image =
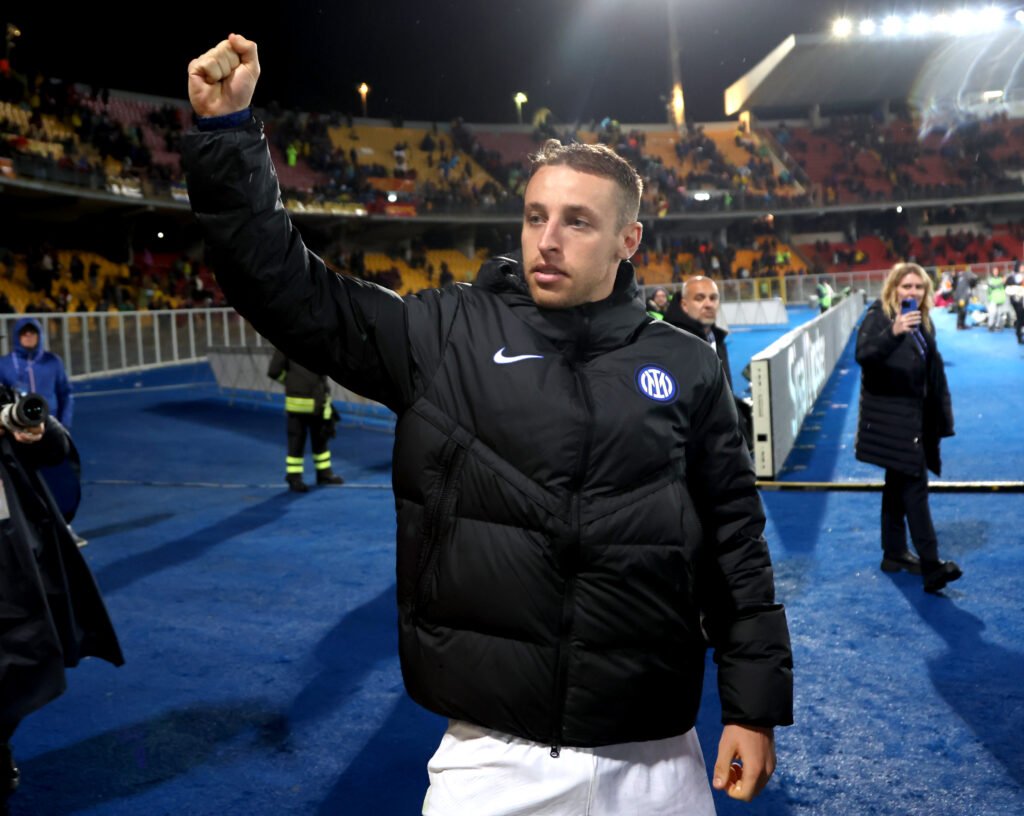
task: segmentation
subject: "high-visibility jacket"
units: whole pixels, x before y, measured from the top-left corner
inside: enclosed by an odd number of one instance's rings
[[[1004,278],[1000,276],[991,276],[987,279],[988,293],[988,302],[994,305],[1001,305],[1006,303],[1007,294],[1006,293],[1006,282]]]
[[[331,417],[332,406],[329,397],[329,389],[326,377],[317,374],[289,359],[279,350],[275,350],[267,372],[268,376],[284,384],[286,396],[286,412],[309,415],[321,415],[325,420]]]

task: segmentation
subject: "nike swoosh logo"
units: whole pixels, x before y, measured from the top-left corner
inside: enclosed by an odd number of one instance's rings
[[[514,363],[529,359],[542,359],[544,355],[529,354],[513,356],[507,356],[504,354],[505,350],[504,346],[494,354],[493,361],[497,364],[507,364]]]

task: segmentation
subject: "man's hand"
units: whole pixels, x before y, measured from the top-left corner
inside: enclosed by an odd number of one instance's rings
[[[197,115],[208,117],[228,115],[245,109],[250,105],[260,72],[256,43],[238,34],[230,34],[228,38],[190,63],[188,69],[188,85],[190,102]]]
[[[724,790],[729,797],[749,802],[761,792],[774,772],[776,761],[773,729],[760,727],[729,724],[724,727],[713,775],[713,787],[717,790]]]
[[[22,430],[12,431],[15,441],[26,444],[31,444],[41,440],[45,432],[45,425],[42,423],[36,426]],[[0,435],[3,435],[6,431],[5,427],[0,426]]]

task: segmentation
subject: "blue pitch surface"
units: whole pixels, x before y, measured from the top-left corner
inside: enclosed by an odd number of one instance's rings
[[[403,692],[396,654],[390,434],[343,427],[332,444],[335,466],[348,483],[298,496],[283,491],[284,419],[279,412],[228,403],[199,366],[81,387],[74,430],[84,463],[84,501],[74,527],[91,541],[84,551],[103,589],[128,661],[120,670],[94,660],[69,673],[68,693],[28,719],[14,737],[24,783],[10,804],[14,816],[61,814],[418,814],[426,781],[425,765],[444,728],[443,720],[412,705]],[[1024,628],[1020,602],[1024,570],[1024,506],[1019,495],[935,494],[931,503],[943,555],[960,561],[966,576],[940,597],[925,595],[916,579],[879,573],[878,494],[766,493],[767,533],[776,566],[778,594],[789,610],[796,668],[796,726],[777,731],[779,767],[767,791],[750,806],[716,796],[719,813],[809,816],[813,814],[1024,814]],[[1024,350],[1009,333],[954,332],[952,315],[938,314],[939,344],[947,360],[959,435],[944,442],[945,480],[1024,479]],[[859,371],[848,350],[803,430],[781,479],[878,480],[882,473],[852,458]],[[736,377],[749,358],[786,329],[735,331],[729,341]],[[711,660],[698,730],[710,763],[720,734]]]

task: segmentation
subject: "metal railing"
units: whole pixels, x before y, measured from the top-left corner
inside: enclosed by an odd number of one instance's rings
[[[722,302],[746,302],[775,299],[780,299],[787,304],[807,304],[817,297],[817,284],[821,281],[828,282],[834,291],[840,292],[848,286],[851,291],[864,290],[869,298],[878,297],[889,270],[880,270],[841,272],[816,275],[794,275],[716,280]],[[673,293],[681,289],[682,283],[645,285],[643,289],[645,298],[649,298],[657,288],[661,288]]]
[[[150,367],[205,360],[211,348],[262,346],[268,343],[231,307],[196,309],[110,312],[34,313],[23,315],[0,315],[0,354],[10,353],[14,324],[23,317],[34,317],[44,328],[43,346],[62,357],[69,377],[80,378],[113,374]],[[835,292],[863,290],[869,300],[879,297],[888,269],[717,281],[723,302],[746,302],[775,299],[791,304],[809,303],[816,297],[818,281],[827,281]],[[982,283],[993,267],[1004,269],[1013,263],[975,264],[969,266]],[[658,287],[677,292],[682,284],[644,285],[644,296],[649,298]],[[928,269],[936,281],[943,272],[966,268],[959,266]],[[977,295],[984,298],[984,285],[978,287]]]
[[[816,275],[792,275],[736,279],[716,280],[722,302],[753,301],[776,298],[790,304],[805,304],[817,298],[817,284],[822,281],[827,282],[835,292],[840,292],[849,287],[851,291],[863,290],[869,300],[879,297],[890,269],[880,269],[825,273]],[[969,269],[978,279],[979,285],[973,294],[981,300],[985,300],[986,289],[983,283],[993,270],[998,269],[1004,276],[1012,271],[1015,261],[996,262],[925,267],[936,287],[946,273],[952,274]],[[673,293],[681,289],[682,283],[648,284],[642,287],[645,298],[649,298],[655,290],[661,288]]]
[[[11,351],[14,325],[22,317],[34,317],[44,328],[43,347],[62,356],[68,376],[78,379],[178,363],[195,362],[204,359],[211,347],[243,347],[264,345],[266,341],[232,308],[208,308],[204,309],[113,312],[50,313],[0,316],[0,351],[5,354]]]

